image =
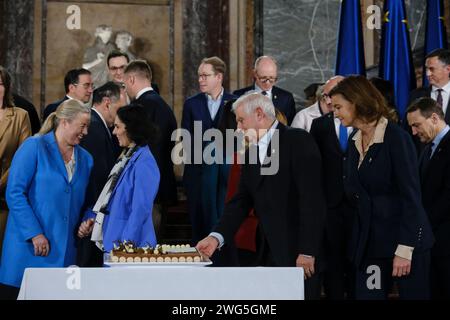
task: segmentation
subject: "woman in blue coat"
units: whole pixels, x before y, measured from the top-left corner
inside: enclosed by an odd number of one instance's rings
[[[79,146],[80,141],[87,132],[90,120],[90,110],[75,100],[67,100],[58,107],[57,111],[51,114],[44,124],[38,136],[29,138],[19,148],[12,161],[6,193],[7,204],[10,209],[4,241],[0,271],[0,281],[2,288],[19,287],[26,267],[65,267],[76,263],[75,234],[83,203],[93,161],[89,153]]]
[[[87,236],[92,232],[91,240],[96,242],[98,247],[107,252],[112,250],[116,241],[132,241],[138,246],[144,246],[148,245],[155,246],[157,242],[152,217],[152,211],[155,198],[159,187],[160,173],[156,162],[148,146],[153,141],[156,133],[153,125],[149,118],[145,109],[139,105],[129,105],[118,110],[114,124],[115,128],[113,132],[117,137],[120,145],[124,150],[111,172],[104,188],[92,211],[88,211],[85,216],[85,220],[80,226],[78,233],[79,238]]]
[[[400,299],[429,299],[429,273],[430,251],[433,241],[433,237],[429,222],[422,204],[416,153],[411,137],[405,131],[392,121],[394,113],[387,106],[383,97],[364,76],[350,76],[343,80],[329,93],[337,116],[345,126],[351,126],[359,130],[348,142],[348,157],[344,159],[344,184],[345,192],[355,212],[349,247],[349,257],[353,263],[354,269],[353,279],[354,283],[353,294],[356,299],[386,299],[395,280],[398,284]]]

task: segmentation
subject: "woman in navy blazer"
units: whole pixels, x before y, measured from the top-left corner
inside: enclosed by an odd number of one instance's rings
[[[5,236],[0,271],[0,284],[19,288],[25,268],[32,267],[63,267],[73,265],[76,257],[75,238],[76,228],[78,224],[93,161],[89,153],[78,145],[87,131],[90,119],[90,109],[81,105],[77,100],[67,100],[53,113],[47,119],[38,135],[27,139],[16,152],[11,165],[6,193],[7,204],[10,209]]]
[[[429,255],[433,240],[433,235],[422,204],[416,155],[412,140],[407,133],[393,122],[393,111],[388,108],[383,97],[364,76],[350,76],[342,81],[330,92],[336,115],[345,126],[352,126],[358,130],[349,141],[348,158],[344,158],[344,184],[345,192],[355,211],[352,231],[349,246],[349,256],[354,266],[354,296],[358,299],[386,299],[394,280],[397,281],[400,297],[404,299],[427,299],[429,295]]]
[[[117,176],[117,180],[112,187],[107,183],[101,194],[105,193],[105,188],[111,188],[111,195],[104,205],[105,210],[100,211],[104,216],[102,228],[102,248],[107,252],[112,250],[116,241],[133,241],[136,245],[141,247],[146,245],[155,246],[157,242],[152,217],[152,209],[159,185],[160,173],[155,159],[147,145],[155,138],[155,129],[144,108],[139,105],[130,105],[119,109],[115,121],[113,134],[117,136],[120,146],[125,148],[116,165],[111,171],[110,179],[114,180],[113,175],[117,166],[125,157],[129,157],[124,167]],[[93,231],[96,204],[93,210],[89,210],[85,216],[85,220],[80,226],[78,233],[79,238],[87,236]],[[98,201],[101,201],[101,195]]]

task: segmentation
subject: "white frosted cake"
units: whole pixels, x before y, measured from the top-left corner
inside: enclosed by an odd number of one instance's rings
[[[190,245],[156,245],[154,248],[149,246],[143,247],[136,247],[132,242],[126,242],[115,245],[113,250],[109,253],[109,262],[118,263],[184,263],[203,262],[204,260],[195,248],[190,247]]]

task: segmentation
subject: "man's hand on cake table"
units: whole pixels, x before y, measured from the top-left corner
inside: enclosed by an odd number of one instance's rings
[[[196,248],[200,254],[205,256],[209,258],[211,257],[219,245],[219,242],[215,237],[211,236],[207,236],[207,237],[197,243]]]
[[[32,242],[34,247],[34,252],[35,256],[44,256],[42,257],[48,256],[50,249],[50,245],[47,239],[43,234],[40,234],[32,238]]]
[[[83,238],[89,235],[92,231],[94,226],[95,220],[93,219],[89,219],[87,220],[82,222],[80,225],[78,232],[78,236],[79,238]]]
[[[315,258],[312,256],[305,255],[299,254],[299,255],[296,261],[296,266],[298,267],[302,267],[304,270],[304,275],[305,279],[309,278],[313,276],[315,271],[314,266],[315,262]]]

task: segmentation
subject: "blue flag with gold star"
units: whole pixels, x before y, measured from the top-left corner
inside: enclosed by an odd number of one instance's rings
[[[408,103],[410,91],[416,88],[416,82],[410,44],[409,33],[404,0],[385,0],[384,5],[384,20],[382,32],[380,55],[379,72],[380,77],[391,82],[394,88],[395,100],[400,119],[404,119],[405,113]]]
[[[444,5],[442,0],[427,0],[427,17],[426,21],[425,42],[424,50],[425,56],[432,51],[436,49],[441,48],[447,49],[447,37],[445,24],[444,9]],[[428,86],[428,80],[424,71],[423,78],[423,87]]]
[[[366,75],[365,65],[364,48],[362,29],[360,0],[342,0],[340,10],[339,35],[338,34],[337,55],[335,74],[344,76],[353,74]]]

